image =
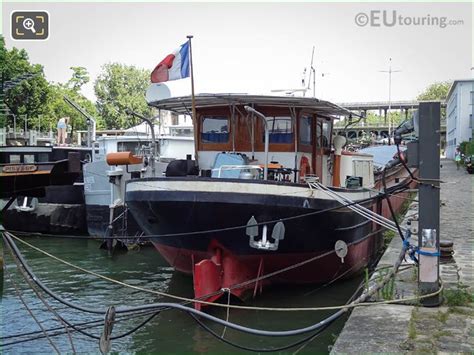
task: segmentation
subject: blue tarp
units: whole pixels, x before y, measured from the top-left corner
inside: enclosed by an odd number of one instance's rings
[[[362,149],[357,152],[361,152],[359,153],[369,154],[373,156],[374,165],[381,167],[385,166],[390,160],[392,160],[397,153],[397,147],[394,145],[382,145],[380,146],[374,146]],[[407,148],[404,147],[400,147],[400,150],[403,151]]]

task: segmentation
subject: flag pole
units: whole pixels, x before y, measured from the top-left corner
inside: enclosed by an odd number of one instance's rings
[[[191,41],[193,37],[193,35],[189,35],[187,36],[189,44],[190,66],[191,87],[192,105],[192,117],[194,129],[194,136],[195,156],[195,160],[198,161],[198,148],[197,150],[198,142],[198,128],[196,112],[195,101],[194,80],[193,69],[193,65],[192,48]]]

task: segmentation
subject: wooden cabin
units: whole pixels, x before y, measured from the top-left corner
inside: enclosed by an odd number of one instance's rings
[[[206,95],[195,96],[196,118],[194,123],[195,133],[195,143],[199,168],[202,174],[215,168],[216,156],[220,153],[239,153],[248,158],[247,164],[265,166],[272,170],[285,169],[284,179],[293,182],[300,182],[307,174],[313,174],[324,184],[331,185],[333,160],[331,156],[333,120],[338,118],[351,115],[350,111],[328,102],[312,98],[238,95]],[[192,97],[182,97],[162,100],[152,103],[156,108],[173,111],[179,114],[191,114],[192,106]],[[246,109],[247,105],[265,116],[269,132],[268,162],[265,163],[265,125],[262,117]],[[272,174],[271,179],[282,179],[281,175]]]

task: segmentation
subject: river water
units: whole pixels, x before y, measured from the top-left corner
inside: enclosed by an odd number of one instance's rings
[[[130,284],[192,298],[192,278],[173,271],[152,247],[146,247],[120,254],[111,255],[106,251],[99,249],[98,241],[39,237],[28,237],[26,241],[50,253],[81,267]],[[140,305],[146,303],[170,301],[157,295],[142,292],[111,283],[67,266],[17,242],[18,246],[37,277],[56,293],[67,300],[88,307],[103,309],[111,305],[120,306]],[[31,310],[46,329],[62,327],[52,313],[48,311],[21,276],[8,250],[4,249],[4,262],[8,272],[4,272],[1,306],[2,311],[1,324],[2,352],[8,354],[23,352],[34,353],[54,353],[53,349],[46,337],[32,340],[28,338],[42,336],[42,333],[21,337],[10,336],[41,330],[23,306],[8,274],[13,279]],[[197,325],[192,318],[178,311],[163,311],[143,327],[131,335],[112,341],[112,351],[125,353],[152,352],[180,353],[231,352],[242,351],[221,342]],[[325,287],[311,286],[272,287],[263,289],[263,294],[246,303],[250,305],[274,307],[313,307],[345,304],[361,281],[361,276],[348,280],[339,281]],[[326,317],[335,311],[313,312],[294,312],[288,313],[230,309],[229,320],[244,325],[260,329],[285,330],[308,326]],[[280,353],[308,352],[327,353],[342,328],[346,318],[341,318],[303,348],[296,347]],[[242,345],[257,348],[272,348],[295,342],[299,337],[281,338],[263,338],[240,333],[226,328],[225,337]],[[66,319],[75,324],[97,320],[103,320],[103,316],[71,310],[46,296],[49,304]],[[76,352],[99,353],[98,341],[73,331],[72,337]],[[131,329],[146,318],[141,317],[115,323],[112,335],[118,335]],[[68,336],[63,334],[51,338],[61,353],[72,352]],[[226,319],[226,309],[214,308],[207,311],[220,318]],[[102,326],[86,329],[93,335],[100,336]],[[220,335],[223,331],[222,326],[205,322]],[[29,340],[23,343],[9,344],[20,340]]]

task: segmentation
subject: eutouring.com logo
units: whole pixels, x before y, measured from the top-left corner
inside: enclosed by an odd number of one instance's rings
[[[451,20],[446,17],[432,16],[428,14],[424,16],[406,16],[398,14],[396,10],[373,10],[366,13],[362,12],[356,14],[354,20],[356,25],[362,27],[386,27],[409,26],[430,26],[434,27],[445,28],[448,26],[456,26],[465,24],[463,20]]]

